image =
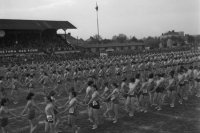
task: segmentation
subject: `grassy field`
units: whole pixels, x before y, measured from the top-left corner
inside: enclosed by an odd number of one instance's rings
[[[190,97],[189,100],[184,102],[182,106],[177,103],[175,108],[171,108],[167,105],[164,106],[162,111],[156,111],[152,108],[150,108],[149,112],[144,114],[139,112],[132,118],[129,118],[128,116],[122,108],[120,110],[120,117],[118,123],[114,124],[110,121],[103,118],[102,115],[102,111],[100,113],[101,123],[98,129],[94,130],[91,129],[92,125],[87,119],[87,116],[85,108],[83,108],[77,121],[80,127],[80,133],[200,133],[200,99],[194,97]],[[29,133],[28,120],[18,119],[17,120],[13,119],[14,120],[10,120],[9,129],[14,133]],[[60,130],[64,133],[68,133],[72,131],[68,128],[67,123],[63,123],[65,124],[60,126]],[[38,128],[34,133],[44,133],[44,124],[40,124]],[[12,110],[17,114],[21,112],[22,108],[17,106]],[[59,103],[62,104],[64,103],[65,96],[63,95],[60,99]],[[41,102],[42,98],[41,96],[37,96],[39,100]],[[40,104],[40,108],[44,108],[44,105]],[[43,116],[39,121],[45,120]],[[105,110],[103,108],[100,110]],[[65,116],[62,117],[65,118]]]

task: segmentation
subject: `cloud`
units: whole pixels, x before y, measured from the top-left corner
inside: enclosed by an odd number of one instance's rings
[[[0,0],[0,18],[25,19],[37,19],[62,20],[66,20],[70,22],[75,25],[79,29],[71,31],[72,35],[81,37],[86,39],[90,36],[94,35],[97,31],[96,26],[96,15],[95,6],[97,1],[99,6],[99,14],[100,32],[101,36],[106,38],[110,38],[114,35],[120,33],[124,33],[128,36],[134,35],[137,37],[151,36],[159,35],[162,33],[173,29],[178,31],[181,30],[187,33],[196,34],[200,34],[200,29],[199,25],[200,21],[200,0],[134,0]]]
[[[50,4],[48,1],[47,4],[40,6],[34,7],[27,10],[34,11],[43,10],[50,9],[54,8],[54,9],[59,7],[60,6],[64,5],[68,6],[72,6],[76,3],[72,0],[51,0]]]
[[[6,12],[25,11],[36,11],[48,9],[55,8],[59,8],[59,6],[64,5],[70,7],[68,6],[72,6],[76,3],[75,2],[74,0],[19,0],[16,2],[15,2],[11,0],[5,0],[5,2],[1,2],[0,9],[2,11]],[[1,1],[3,0],[0,0]]]

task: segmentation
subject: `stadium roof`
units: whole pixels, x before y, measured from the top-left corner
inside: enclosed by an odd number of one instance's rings
[[[89,48],[97,48],[112,47],[118,47],[133,46],[142,46],[146,44],[142,43],[136,42],[133,42],[129,43],[112,43],[98,44],[83,44],[82,47]]]
[[[69,22],[67,21],[58,21],[42,20],[25,20],[9,19],[0,19],[0,30],[39,30],[56,29],[76,29],[76,27]]]

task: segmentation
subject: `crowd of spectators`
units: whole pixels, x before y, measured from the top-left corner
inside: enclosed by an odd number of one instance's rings
[[[65,50],[71,50],[74,48],[69,44],[61,37],[52,33],[45,33],[41,34],[36,31],[34,33],[34,31],[32,32],[25,32],[13,34],[14,33],[10,34],[9,33],[4,37],[0,38],[0,50],[10,49],[14,50],[19,49],[33,49],[38,48],[36,49],[43,50],[52,49],[57,50],[65,48]]]
[[[6,66],[10,65],[21,64],[29,64],[34,63],[51,62],[59,62],[69,60],[81,59],[85,58],[85,59],[97,57],[99,56],[96,54],[86,54],[82,52],[76,52],[74,53],[63,53],[50,55],[48,54],[27,54],[21,55],[5,56],[0,56],[0,66],[6,65]]]
[[[173,51],[171,52],[176,51],[186,51],[192,49],[188,47],[178,47],[174,48],[168,48],[158,49],[144,50],[128,50],[118,51],[114,51],[108,54],[111,56],[124,55],[128,55],[135,54],[133,55],[140,54],[155,53],[169,52]]]
[[[76,52],[67,53],[49,54],[25,54],[21,55],[5,56],[1,56],[0,59],[0,66],[5,65],[23,64],[39,63],[46,62],[59,62],[57,63],[64,61],[69,60],[86,59],[97,58],[101,55],[98,53],[91,53],[78,51]],[[142,54],[155,53],[168,52],[173,51],[171,52],[180,51],[186,51],[189,49],[187,48],[175,48],[171,49],[167,48],[169,49],[164,49],[160,50],[160,49],[137,51],[130,50],[118,52],[114,52],[108,53],[108,56],[112,56],[127,55],[133,55]]]

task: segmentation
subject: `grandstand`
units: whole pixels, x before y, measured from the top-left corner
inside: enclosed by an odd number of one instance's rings
[[[53,53],[59,51],[70,51],[74,50],[74,47],[73,47],[63,38],[56,34],[56,33],[58,29],[62,29],[65,31],[68,29],[76,29],[76,27],[69,22],[67,21],[60,21],[38,20],[30,20],[0,19],[0,47],[1,45],[0,51],[0,55],[7,55],[7,56],[15,54],[28,53]]]

